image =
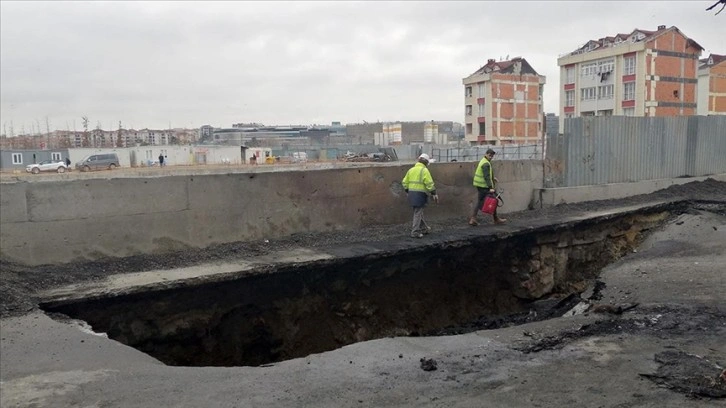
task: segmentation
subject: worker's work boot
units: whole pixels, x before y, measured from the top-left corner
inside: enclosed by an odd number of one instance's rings
[[[507,222],[507,219],[500,218],[498,217],[494,217],[494,223],[497,224],[503,224]]]
[[[468,223],[471,226],[478,226],[479,224],[476,219],[475,217],[470,217]]]

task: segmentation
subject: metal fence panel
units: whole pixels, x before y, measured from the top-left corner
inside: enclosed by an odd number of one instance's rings
[[[630,182],[687,176],[700,176],[726,172],[726,116],[660,117],[632,117],[612,116],[608,117],[585,117],[565,119],[564,134],[548,136],[545,142],[545,187],[565,187]]]
[[[431,157],[435,159],[439,162],[464,161],[479,161],[488,149],[494,150],[496,155],[497,160],[541,160],[542,156],[543,148],[542,144],[536,144],[522,145],[515,144],[511,145],[503,145],[499,146],[491,145],[484,145],[460,147],[431,147]]]

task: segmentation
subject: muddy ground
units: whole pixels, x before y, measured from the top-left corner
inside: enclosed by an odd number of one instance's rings
[[[31,267],[10,263],[0,259],[0,268],[2,275],[0,282],[0,317],[17,316],[37,309],[36,292],[73,283],[101,279],[113,274],[137,272],[154,269],[167,269],[216,261],[239,259],[268,254],[271,250],[277,251],[300,246],[318,248],[345,243],[384,241],[399,238],[408,239],[410,221],[407,219],[396,225],[375,226],[352,231],[342,231],[318,233],[299,233],[283,239],[229,243],[203,249],[189,249],[178,252],[152,256],[147,255],[118,259]],[[726,202],[726,183],[709,179],[704,181],[675,186],[649,194],[634,196],[623,199],[594,201],[574,204],[565,204],[548,208],[509,213],[505,216],[515,225],[526,225],[528,221],[546,218],[553,221],[583,212],[598,210],[665,199],[680,198],[696,202]],[[473,228],[466,224],[466,216],[457,216],[449,219],[429,221],[435,233],[451,230]],[[486,223],[474,228],[487,228]]]

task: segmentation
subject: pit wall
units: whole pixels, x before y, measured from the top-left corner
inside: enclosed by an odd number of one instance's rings
[[[122,178],[90,178],[47,181],[17,181],[0,184],[0,255],[3,260],[30,265],[65,263],[73,261],[161,253],[180,250],[190,247],[201,248],[216,244],[276,238],[296,233],[354,229],[374,225],[409,223],[412,214],[400,182],[411,163],[381,166],[282,172],[228,172],[217,174]],[[460,163],[434,163],[431,168],[441,203],[427,207],[426,218],[432,220],[459,216],[464,224],[476,193],[471,184],[476,162]],[[494,161],[505,204],[500,213],[526,210],[534,202],[533,192],[543,184],[541,161]]]

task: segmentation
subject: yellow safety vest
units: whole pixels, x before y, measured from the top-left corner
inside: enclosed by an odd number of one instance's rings
[[[486,157],[482,158],[477,167],[473,180],[473,185],[477,187],[488,188],[493,188],[494,178],[493,173],[493,169],[490,161]],[[482,167],[484,163],[489,164],[489,178],[492,183],[492,186],[487,185],[485,180],[483,168]]]
[[[435,190],[434,182],[430,173],[426,166],[422,163],[418,162],[415,166],[409,169],[403,179],[402,184],[404,188],[410,191],[417,191],[427,193]]]

